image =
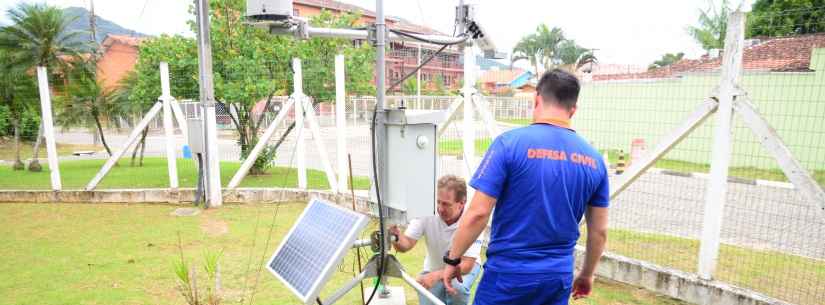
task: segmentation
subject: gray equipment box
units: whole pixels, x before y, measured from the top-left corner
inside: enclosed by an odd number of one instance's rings
[[[193,154],[205,154],[205,148],[203,144],[204,138],[203,127],[203,123],[202,119],[198,118],[187,118],[187,129],[189,144],[190,149]]]
[[[444,121],[444,111],[394,110],[387,111],[387,157],[386,162],[387,183],[382,188],[382,202],[389,210],[389,217],[393,223],[405,223],[412,219],[435,214],[437,159],[437,140],[436,135],[437,125]]]
[[[246,0],[247,6],[246,14],[249,19],[261,21],[279,21],[288,19],[293,13],[293,5],[292,0]]]

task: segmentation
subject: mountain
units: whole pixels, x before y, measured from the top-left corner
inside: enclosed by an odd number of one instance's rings
[[[73,18],[73,20],[68,27],[69,31],[82,31],[84,34],[79,35],[76,40],[86,42],[90,40],[89,11],[84,8],[78,7],[69,7],[62,10],[68,18]],[[108,34],[132,36],[137,37],[146,37],[148,35],[125,28],[113,22],[103,18],[97,15],[95,19],[96,29],[96,39],[98,43],[103,43],[102,42]]]

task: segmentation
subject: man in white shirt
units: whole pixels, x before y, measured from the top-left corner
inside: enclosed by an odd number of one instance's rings
[[[481,242],[477,239],[459,261],[449,262],[455,265],[461,270],[463,283],[453,279],[453,285],[456,289],[456,294],[449,294],[441,281],[442,277],[441,271],[445,266],[444,256],[449,249],[460,218],[463,213],[467,195],[467,189],[466,182],[461,178],[452,175],[448,175],[438,179],[437,210],[438,214],[411,220],[403,235],[397,225],[389,228],[390,234],[398,236],[397,241],[392,244],[398,252],[406,252],[413,248],[421,237],[426,239],[427,254],[425,260],[423,270],[416,280],[447,305],[464,305],[468,303],[471,288],[480,270],[480,260]],[[419,294],[419,302],[423,305],[432,303],[425,297]]]

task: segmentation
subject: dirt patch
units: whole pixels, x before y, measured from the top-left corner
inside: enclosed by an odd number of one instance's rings
[[[204,212],[200,225],[201,230],[209,236],[213,237],[220,236],[227,234],[229,230],[228,224],[224,221],[217,218],[211,215],[211,211]]]

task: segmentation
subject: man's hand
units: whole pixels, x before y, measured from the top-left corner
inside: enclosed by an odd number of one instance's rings
[[[578,299],[585,298],[590,295],[594,281],[594,276],[586,276],[579,274],[581,275],[577,276],[573,283],[572,295],[574,299]]]
[[[401,232],[397,225],[393,225],[388,228],[389,235],[394,235],[397,237],[394,239],[392,239],[394,244],[398,243],[400,240],[400,236]]]
[[[443,284],[447,291],[450,295],[454,295],[458,292],[456,290],[452,285],[452,279],[455,278],[460,282],[463,283],[463,278],[462,280],[460,269],[456,266],[446,265],[442,272],[442,278]]]
[[[436,272],[431,272],[426,274],[418,276],[419,277],[415,280],[425,288],[429,290],[434,284],[436,281],[440,280],[440,274]]]

